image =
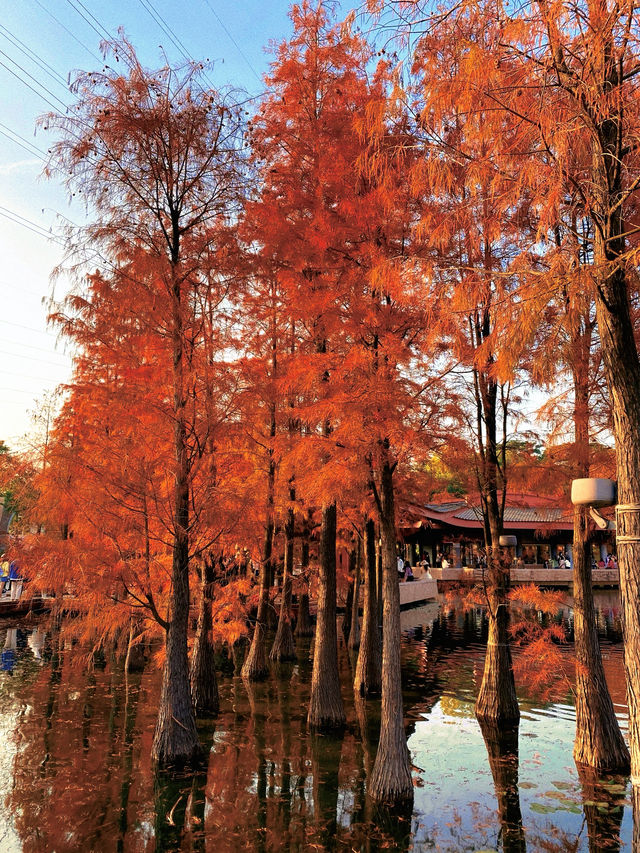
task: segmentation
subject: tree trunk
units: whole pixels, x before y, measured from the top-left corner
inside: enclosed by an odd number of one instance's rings
[[[397,567],[393,474],[385,446],[381,465],[379,506],[382,542],[383,576],[383,641],[381,729],[375,764],[372,772],[369,789],[370,795],[374,801],[391,805],[413,800],[413,789],[410,766],[410,757],[404,729],[400,645],[401,638],[399,589]]]
[[[146,663],[143,645],[135,640],[141,634],[140,621],[132,615],[130,619],[129,634],[124,667],[126,673],[141,671],[144,669]]]
[[[296,626],[295,636],[299,638],[305,638],[314,636],[314,628],[310,613],[309,598],[309,592],[304,592],[300,596]],[[301,546],[301,567],[303,578],[307,576],[309,565],[309,534],[306,519],[303,529],[303,536]]]
[[[336,503],[331,503],[322,507],[322,522],[320,540],[320,557],[318,595],[318,603],[313,667],[308,724],[314,728],[341,728],[346,720],[340,688],[338,661],[336,611]]]
[[[620,588],[623,617],[624,654],[629,710],[629,733],[632,781],[634,789],[640,785],[640,667],[637,663],[640,658],[640,486],[640,363],[635,339],[626,272],[626,231],[624,194],[629,177],[626,162],[632,154],[626,147],[621,101],[617,95],[606,102],[606,107],[594,115],[582,98],[581,90],[575,97],[589,113],[589,120],[595,124],[593,162],[591,181],[594,199],[594,266],[597,277],[595,292],[597,322],[600,335],[603,361],[613,413],[619,503],[616,508],[618,560],[620,572]],[[602,75],[603,91],[619,92],[625,84],[623,76],[626,70],[622,59],[618,62],[613,33],[604,31],[594,63]]]
[[[597,316],[601,339],[606,375],[613,406],[619,505],[616,509],[617,527],[617,543],[625,652],[624,656],[629,710],[629,732],[632,781],[640,787],[640,667],[636,664],[640,658],[640,541],[640,369],[622,269],[618,270],[607,279],[597,298]]]
[[[187,649],[189,610],[189,495],[190,468],[185,410],[186,402],[184,390],[182,321],[180,299],[180,286],[176,282],[174,289],[172,328],[173,336],[173,363],[175,476],[174,495],[174,536],[172,562],[172,582],[170,602],[170,620],[166,633],[166,653],[159,704],[159,712],[152,747],[152,759],[161,765],[190,761],[199,753],[199,744],[191,697]]]
[[[488,638],[482,682],[476,702],[475,711],[478,719],[499,726],[517,723],[520,718],[509,639],[509,615],[507,597],[510,580],[509,556],[498,547],[503,515],[497,495],[497,457],[495,435],[495,403],[492,417],[487,419],[487,472],[484,477],[487,488],[484,515],[490,538],[486,545],[489,574],[486,591],[488,616]],[[484,412],[490,411],[491,407],[485,403]]]
[[[200,751],[190,690],[187,645],[188,611],[188,586],[184,572],[180,570],[178,560],[178,569],[172,573],[173,584],[172,600],[172,618],[166,633],[166,654],[159,706],[159,713],[152,748],[152,758],[161,765],[179,763],[192,760]]]
[[[269,600],[269,580],[271,572],[270,565],[271,565],[273,534],[273,517],[269,514],[267,520],[260,573],[259,602],[255,626],[250,648],[241,671],[242,678],[251,681],[259,681],[265,678],[269,672],[266,653],[266,641]]]
[[[365,697],[381,693],[381,670],[382,660],[378,614],[375,526],[372,519],[367,519],[365,527],[364,552],[364,595],[361,639],[354,681],[355,694]]]
[[[294,546],[294,523],[295,519],[293,508],[289,506],[285,527],[284,563],[283,572],[283,580],[278,625],[273,645],[269,656],[270,660],[283,662],[296,659],[295,647],[291,625],[291,608]],[[290,501],[295,500],[295,492],[290,489]]]
[[[382,643],[382,637],[384,621],[383,620],[384,581],[383,562],[383,556],[382,547],[380,543],[380,537],[378,534],[376,548],[376,598],[378,609],[378,615],[377,622],[380,635],[380,643]]]
[[[352,606],[351,627],[348,640],[348,647],[351,651],[359,649],[361,638],[361,632],[359,611],[360,589],[360,577],[362,561],[362,543],[359,536],[358,541],[356,546],[354,576],[354,589]]]
[[[342,631],[345,642],[347,644],[351,630],[353,606],[354,594],[354,583],[352,578],[349,581],[345,605],[345,610],[342,625]]]
[[[500,726],[514,725],[519,721],[520,715],[515,686],[511,653],[508,634],[509,614],[506,599],[505,575],[509,571],[502,566],[503,558],[494,548],[488,549],[491,587],[487,590],[488,602],[488,635],[483,677],[475,708],[478,720]]]
[[[313,637],[314,633],[314,627],[310,612],[309,594],[305,592],[301,594],[298,610],[298,615],[296,627],[295,636],[299,638]]]
[[[574,596],[574,622],[576,665],[576,733],[574,747],[574,759],[577,764],[589,765],[601,772],[626,772],[629,768],[629,753],[619,727],[605,678],[597,632],[591,580],[591,567],[588,552],[588,510],[583,507],[575,507],[574,518],[573,562]]]
[[[212,586],[214,579],[213,564],[206,557],[202,570],[202,579],[197,630],[192,654],[190,679],[193,704],[196,716],[211,715],[217,715],[219,711],[219,700],[217,680],[215,668],[215,656],[214,647],[211,641],[211,630],[212,624],[211,611]]]
[[[526,843],[522,820],[518,783],[519,766],[518,749],[518,725],[504,729],[492,724],[480,721],[480,726],[487,750],[498,806],[498,813],[501,827],[502,847],[503,853],[526,853]]]

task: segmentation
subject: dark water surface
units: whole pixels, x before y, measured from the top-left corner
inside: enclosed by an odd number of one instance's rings
[[[351,663],[342,648],[341,663],[348,724],[342,737],[312,736],[305,726],[311,667],[309,643],[299,647],[299,664],[280,667],[269,681],[248,688],[232,670],[220,678],[221,713],[216,720],[200,724],[201,739],[209,751],[199,773],[154,776],[149,760],[161,676],[151,660],[142,672],[125,677],[122,659],[108,656],[88,667],[86,650],[49,630],[46,622],[0,627],[0,789],[4,800],[0,818],[0,851],[244,851],[374,850],[451,851],[631,851],[632,819],[627,779],[581,778],[571,758],[575,719],[571,689],[571,665],[567,646],[567,677],[550,699],[522,690],[520,733],[481,731],[472,708],[482,673],[485,625],[480,611],[465,612],[443,602],[402,614],[406,728],[414,769],[415,799],[412,814],[389,815],[374,809],[366,798],[366,777],[374,761],[380,703],[353,703]],[[616,595],[604,594],[599,598],[602,645],[609,687],[625,733],[626,716],[622,654]],[[571,612],[559,613],[571,637]]]

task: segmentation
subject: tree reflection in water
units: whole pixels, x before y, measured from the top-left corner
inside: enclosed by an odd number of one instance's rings
[[[518,743],[519,725],[500,728],[485,721],[478,721],[486,747],[497,799],[503,853],[525,853],[526,845],[523,827],[518,783],[519,765]]]
[[[620,849],[620,831],[624,807],[627,777],[615,776],[603,777],[590,767],[576,764],[582,790],[583,807],[588,833],[589,853],[617,853]]]
[[[0,673],[0,725],[12,742],[5,773],[5,812],[23,853],[116,850],[120,853],[150,853],[154,851],[277,851],[342,850],[454,851],[496,847],[505,853],[532,851],[630,851],[631,825],[623,780],[598,780],[571,771],[572,720],[566,698],[557,706],[527,698],[521,728],[520,756],[516,732],[481,731],[472,715],[484,626],[481,612],[460,612],[448,606],[445,612],[425,611],[425,620],[404,639],[403,668],[407,730],[415,761],[416,800],[413,813],[400,814],[374,808],[367,797],[367,781],[375,758],[381,701],[353,698],[350,662],[343,648],[341,674],[348,724],[341,738],[310,734],[306,722],[310,677],[309,646],[299,640],[298,663],[276,666],[267,682],[247,685],[230,671],[220,679],[221,712],[218,720],[199,723],[202,744],[208,744],[205,765],[195,772],[155,775],[149,759],[159,685],[159,670],[150,664],[142,671],[125,674],[123,654],[106,649],[101,663],[66,638],[63,626],[40,630],[32,643],[27,629],[17,646],[12,675]],[[620,651],[610,645],[606,665],[615,690],[623,690]]]

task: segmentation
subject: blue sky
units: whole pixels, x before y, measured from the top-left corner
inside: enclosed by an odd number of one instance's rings
[[[84,214],[81,204],[70,205],[63,189],[55,181],[42,178],[43,156],[50,142],[45,131],[34,133],[37,117],[53,109],[61,111],[73,101],[65,82],[75,69],[101,68],[100,39],[123,28],[145,66],[161,66],[163,49],[172,63],[182,61],[184,52],[192,59],[213,61],[208,77],[215,86],[235,85],[254,95],[262,91],[262,77],[272,57],[265,51],[270,41],[278,43],[291,34],[287,0],[187,0],[181,3],[171,0],[19,0],[15,3],[3,2],[0,20],[0,89],[2,96],[0,115],[0,256],[3,262],[0,272],[0,439],[13,446],[32,427],[29,413],[36,407],[35,401],[70,377],[70,359],[52,329],[46,327],[47,300],[52,294],[51,272],[62,259],[62,246],[54,239],[62,216],[78,222]],[[63,295],[68,285],[63,276],[55,285],[55,297]]]

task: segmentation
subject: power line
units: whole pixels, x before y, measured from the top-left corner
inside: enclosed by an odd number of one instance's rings
[[[9,370],[5,370],[0,368],[0,374],[4,374],[9,375],[21,380],[31,380],[39,382],[48,382],[52,381],[52,377],[33,376],[31,375],[19,373],[16,371]]]
[[[45,158],[35,152],[30,150],[26,145],[13,138],[9,134],[4,131],[0,129],[0,134],[15,144],[16,144],[32,156],[35,157],[42,162],[46,162]]]
[[[52,97],[59,102],[66,111],[68,105],[34,76],[27,71],[23,66],[5,52],[0,49],[0,54],[14,64],[24,74],[33,81]],[[27,86],[26,82],[16,74],[16,76]],[[9,67],[2,63],[7,70],[12,71]],[[45,99],[48,103],[48,99],[44,98]],[[39,93],[41,97],[44,97]]]
[[[48,298],[48,294],[41,291],[38,291],[23,287],[22,285],[15,282],[0,280],[0,287],[3,287],[13,291],[19,290],[21,294],[26,293],[42,299]]]
[[[59,108],[54,104],[40,92],[23,79],[23,78],[4,63],[0,61],[0,66],[4,67],[8,71],[22,83],[33,92],[37,95],[48,104],[58,113]],[[55,95],[57,101],[59,100]]]
[[[172,30],[164,18],[153,5],[152,0],[138,0],[160,28],[167,36],[188,64],[193,61],[193,59],[185,44]],[[205,72],[203,72],[204,78],[212,89],[216,88],[213,82]]]
[[[41,58],[13,33],[0,23],[0,29],[5,38],[15,47],[22,51],[30,60],[36,64],[56,82],[61,85],[66,89],[68,84],[64,77],[51,65]]]
[[[82,47],[99,62],[102,62],[101,58],[89,48],[70,30],[54,15],[48,10],[40,0],[35,0],[33,1],[66,32]]]
[[[13,352],[9,350],[4,350],[0,349],[0,354],[6,355],[17,359],[26,360],[43,363],[62,368],[70,365],[59,363],[54,364],[50,359],[41,358],[27,355],[20,353]],[[65,357],[60,353],[51,351],[52,356],[56,355],[61,357]],[[14,343],[0,338],[0,342],[8,344]],[[45,352],[48,352],[43,348],[31,347],[34,349],[40,349]],[[70,356],[68,356],[70,362],[72,360]]]
[[[0,386],[0,391],[15,393],[26,394],[33,397],[38,391],[37,389],[29,390],[12,388]],[[3,403],[4,406],[4,400]]]
[[[259,82],[263,82],[261,76],[256,70],[245,54],[212,5],[209,0],[205,0],[205,2],[218,22],[234,45],[249,68],[258,80]]]
[[[10,128],[0,122],[0,133],[8,139],[21,147],[26,151],[46,163],[47,155],[43,151]]]
[[[186,49],[174,36],[170,29],[159,14],[148,0],[139,0],[139,2],[169,39],[181,54],[185,60],[190,61],[190,58]]]
[[[7,320],[3,319],[0,319],[0,323],[12,326],[41,334],[44,334],[50,337],[56,337],[53,333],[44,330]]]
[[[0,215],[12,222],[23,227],[44,238],[57,243],[64,247],[64,243],[53,235],[42,230],[38,230],[41,226],[32,227],[24,222],[19,221],[9,214],[0,210]]]
[[[113,39],[108,31],[83,4],[81,0],[77,0],[79,6],[81,6],[90,17],[103,31],[103,33],[93,24],[85,14],[77,8],[72,0],[67,0],[68,5],[77,12],[94,31],[97,34],[101,41],[105,39],[105,34],[108,41]]]
[[[53,234],[37,223],[7,208],[0,205],[0,214],[11,221],[28,229],[39,235],[55,242],[62,246],[66,245],[64,241]]]

